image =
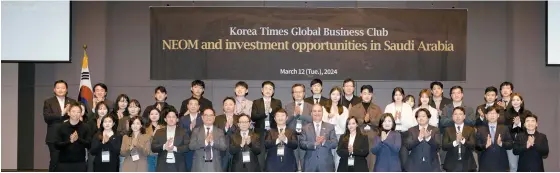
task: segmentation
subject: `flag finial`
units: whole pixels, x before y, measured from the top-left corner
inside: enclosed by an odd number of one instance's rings
[[[87,49],[87,45],[85,43],[83,46],[84,51],[85,50]]]

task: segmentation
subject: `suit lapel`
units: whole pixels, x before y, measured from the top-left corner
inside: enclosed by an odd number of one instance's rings
[[[180,142],[177,137],[178,136],[181,134],[178,134],[182,132],[179,130],[179,126],[177,125],[175,128],[175,134],[173,138],[174,140],[173,144],[175,145],[173,146],[177,146],[179,143]]]

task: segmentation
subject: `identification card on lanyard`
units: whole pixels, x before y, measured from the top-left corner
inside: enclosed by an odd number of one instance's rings
[[[296,120],[296,131],[299,133],[301,133],[302,129],[302,120],[298,120],[300,119]]]
[[[277,156],[284,156],[284,146],[282,145],[280,146],[278,146],[277,152]]]
[[[175,163],[175,157],[173,152],[168,152],[167,155],[166,159],[166,163]]]
[[[364,128],[365,131],[367,131],[371,130],[371,127],[368,125],[367,124]]]
[[[242,153],[242,157],[243,163],[247,163],[251,162],[250,157],[250,155],[249,151],[245,151],[243,152]]]
[[[265,120],[265,129],[268,130],[270,129],[270,120]]]
[[[139,160],[139,155],[136,147],[134,147],[131,152],[131,155],[132,161],[136,161]]]
[[[354,166],[354,156],[351,155],[348,159],[348,166]]]
[[[110,162],[110,152],[108,151],[102,151],[102,162]]]

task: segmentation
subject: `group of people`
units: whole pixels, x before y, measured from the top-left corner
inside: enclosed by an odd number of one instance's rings
[[[382,110],[373,100],[373,87],[365,84],[359,88],[359,96],[354,95],[356,82],[349,78],[343,81],[343,87],[333,87],[328,94],[329,98],[322,97],[323,85],[321,79],[313,79],[310,84],[312,96],[305,97],[305,84],[294,84],[291,89],[293,101],[283,106],[281,101],[274,98],[275,84],[269,80],[262,83],[262,98],[251,100],[247,99],[248,85],[241,80],[235,84],[235,97],[225,97],[219,110],[209,100],[203,97],[205,85],[201,80],[193,80],[191,88],[192,97],[181,102],[179,110],[166,102],[168,92],[164,86],[158,86],[154,91],[155,102],[143,110],[138,100],[129,98],[126,94],[119,94],[114,103],[107,99],[108,87],[102,83],[94,85],[93,107],[67,97],[67,82],[60,80],[54,83],[54,96],[45,100],[43,113],[47,128],[46,142],[50,152],[49,171],[80,172],[88,171],[135,172],[218,172],[222,171],[243,172],[335,172],[395,172],[480,171],[521,172],[544,171],[543,160],[549,154],[547,136],[537,130],[538,117],[524,107],[523,97],[518,93],[513,93],[513,83],[503,82],[500,86],[500,96],[498,100],[498,89],[493,86],[486,88],[484,95],[485,102],[473,109],[463,103],[463,87],[454,85],[450,90],[451,99],[443,97],[443,83],[435,81],[430,84],[430,88],[421,90],[417,99],[412,95],[406,95],[403,89],[398,87],[393,90],[391,103]]]

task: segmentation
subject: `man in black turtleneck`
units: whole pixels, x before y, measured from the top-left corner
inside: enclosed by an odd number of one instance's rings
[[[69,109],[69,121],[64,122],[60,125],[55,137],[55,146],[59,151],[59,162],[56,168],[57,172],[86,172],[86,158],[85,160],[86,153],[85,149],[89,148],[91,139],[91,134],[86,124],[85,124],[79,120],[81,115],[82,109],[80,105],[73,103]]]

